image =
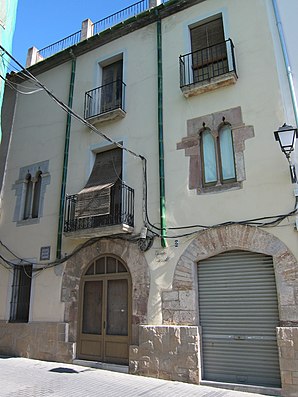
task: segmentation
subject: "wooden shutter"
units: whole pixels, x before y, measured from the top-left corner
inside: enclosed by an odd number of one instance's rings
[[[102,68],[102,83],[101,106],[101,112],[106,112],[117,108],[121,105],[122,93],[122,80],[123,60],[118,61],[113,63],[107,66]]]
[[[122,80],[122,77],[123,61],[121,60],[118,61],[113,63],[105,67],[103,67],[102,72],[102,85],[108,84],[118,79]]]
[[[192,52],[204,49],[205,48],[221,43],[225,41],[223,27],[222,19],[220,16],[219,18],[195,27],[190,30],[191,36],[191,40]]]
[[[98,153],[90,176],[84,188],[78,193],[78,197],[76,205],[75,216],[80,218],[94,216],[106,215],[110,213],[111,195],[111,188],[118,180],[120,181],[122,177],[122,150],[119,148],[104,152]]]

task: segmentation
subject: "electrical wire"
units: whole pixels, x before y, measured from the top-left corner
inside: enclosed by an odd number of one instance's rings
[[[147,163],[147,159],[143,156],[126,147],[110,138],[109,136],[96,128],[57,97],[42,83],[16,60],[13,56],[0,45],[0,49],[6,53],[16,64],[20,69],[16,68],[19,77],[20,77],[24,80],[28,80],[34,83],[35,86],[46,92],[48,96],[52,98],[57,103],[60,108],[86,126],[94,132],[109,142],[127,152],[137,158],[142,159],[143,179],[143,223],[151,234],[150,238],[158,237],[162,237],[159,231],[163,230],[160,227],[156,226],[150,222],[148,211],[148,186]],[[295,209],[286,214],[262,217],[239,221],[229,221],[213,225],[204,225],[198,224],[173,227],[167,227],[166,230],[170,232],[171,231],[191,229],[197,229],[195,231],[179,234],[162,236],[165,238],[170,239],[174,239],[191,236],[197,234],[202,229],[210,229],[218,227],[234,225],[243,225],[261,227],[265,228],[278,226],[283,220],[290,216],[297,214],[297,197],[296,199]],[[47,267],[55,266],[68,260],[75,253],[72,253],[70,257],[64,258],[62,260],[53,262],[48,264]],[[93,239],[87,241],[93,244]]]
[[[45,264],[39,262],[31,261],[22,258],[13,252],[7,245],[0,241],[0,245],[6,250],[15,258],[19,261],[17,264],[15,260],[10,260],[6,258],[0,254],[0,259],[11,269],[17,266],[22,266],[24,267],[30,265],[34,266],[33,271],[35,274],[32,276],[27,276],[32,278],[36,275],[38,275],[45,270],[58,266],[64,263],[70,259],[79,252],[84,249],[103,239],[107,240],[113,240],[118,239],[131,242],[132,243],[138,244],[139,240],[139,236],[133,236],[127,237],[120,235],[116,235],[114,236],[108,236],[91,238],[75,248],[70,254],[61,259],[49,262]]]
[[[34,94],[38,92],[42,91],[42,88],[37,89],[32,91],[22,91],[20,90],[16,87],[7,79],[6,79],[1,75],[0,74],[0,78],[13,90],[21,94],[25,95],[29,95]]]

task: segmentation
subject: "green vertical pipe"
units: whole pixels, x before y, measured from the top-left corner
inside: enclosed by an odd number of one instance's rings
[[[159,151],[159,172],[160,194],[160,212],[161,234],[161,246],[166,248],[167,244],[165,237],[166,235],[166,217],[165,194],[165,182],[164,159],[164,149],[163,126],[163,81],[162,58],[162,26],[161,21],[159,18],[157,21],[157,56],[158,78],[158,129]]]
[[[64,157],[63,163],[62,178],[60,198],[59,218],[58,225],[57,241],[56,258],[61,259],[62,236],[63,230],[63,225],[65,202],[66,188],[68,165],[69,149],[71,126],[71,117],[70,113],[67,113],[66,128],[65,136]],[[72,61],[71,70],[71,76],[70,81],[68,103],[68,107],[72,108],[73,102],[74,83],[75,79],[76,67],[76,58],[73,57]]]

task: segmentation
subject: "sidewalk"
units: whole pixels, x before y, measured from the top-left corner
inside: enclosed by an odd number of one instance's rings
[[[261,397],[261,395],[243,392],[232,391],[205,386],[200,386],[136,376],[104,370],[88,368],[82,366],[59,363],[39,361],[22,358],[0,358],[0,397],[92,397],[96,396],[113,397],[156,397],[160,396],[165,397],[169,396],[174,397],[194,396],[197,397]]]

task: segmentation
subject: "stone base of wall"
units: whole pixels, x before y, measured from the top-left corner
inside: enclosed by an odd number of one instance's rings
[[[4,321],[0,321],[0,355],[16,356],[49,361],[58,361],[68,363],[72,362],[73,356],[73,343],[68,342],[68,323],[46,322],[18,323],[8,323]]]
[[[278,327],[277,330],[277,339],[279,350],[280,361],[280,365],[282,384],[282,395],[285,397],[298,397],[298,327]]]
[[[199,335],[197,326],[152,326],[142,325],[139,330],[139,346],[130,346],[129,361],[129,372],[133,374],[146,376],[169,380],[198,384],[200,379],[199,353]]]

